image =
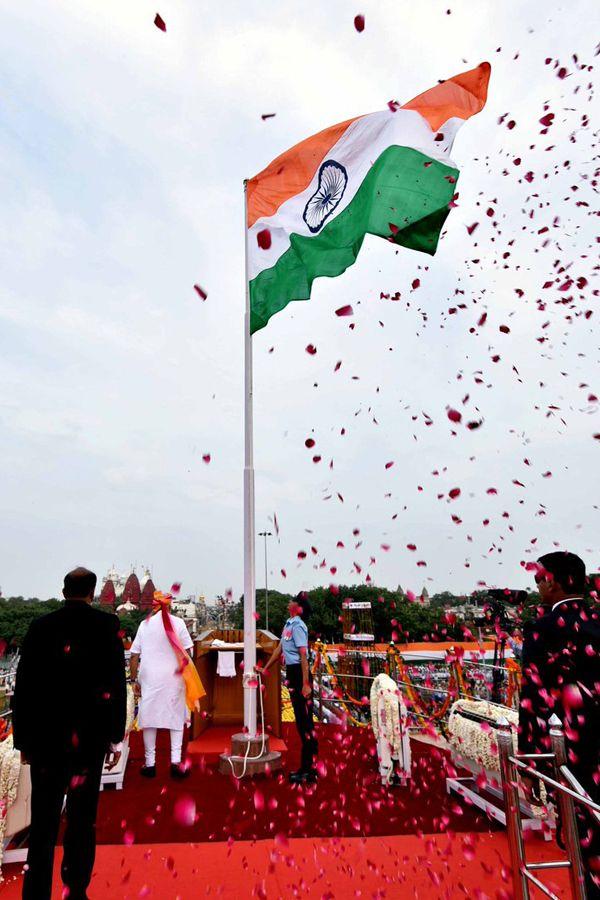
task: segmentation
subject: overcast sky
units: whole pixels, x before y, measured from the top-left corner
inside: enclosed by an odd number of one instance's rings
[[[242,591],[243,343],[243,181],[296,141],[338,121],[407,99],[486,58],[493,64],[488,105],[459,132],[452,155],[461,172],[458,200],[435,258],[368,237],[356,265],[337,280],[317,280],[310,302],[291,304],[254,338],[257,529],[280,530],[270,541],[270,585],[284,591],[365,579],[390,587],[470,592],[481,583],[522,588],[531,582],[521,563],[559,545],[580,553],[594,570],[600,569],[598,478],[598,348],[596,141],[593,121],[594,3],[570,2],[342,2],[160,0],[156,8],[144,0],[2,0],[0,142],[0,585],[4,595],[56,596],[66,570],[80,563],[103,575],[109,567],[150,566],[159,587],[181,580],[184,593]],[[460,426],[448,421],[448,406],[463,412]],[[353,319],[335,317],[337,307],[350,303]],[[166,34],[152,24],[157,9],[167,24]],[[366,30],[357,34],[352,19],[363,12]],[[194,291],[196,282],[209,294],[204,303]],[[264,581],[260,544],[257,586]],[[539,119],[555,114],[546,134]]]

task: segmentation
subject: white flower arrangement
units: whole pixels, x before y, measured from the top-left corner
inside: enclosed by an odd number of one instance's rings
[[[463,712],[474,714],[496,723],[504,716],[511,726],[514,752],[517,753],[517,739],[518,711],[487,701],[474,701],[459,699],[452,705],[448,723],[449,741],[454,750],[460,755],[474,762],[489,771],[500,772],[500,765],[495,728],[484,722],[477,722],[462,715]]]
[[[126,719],[125,734],[128,735],[131,731],[133,727],[135,719],[135,698],[133,688],[131,684],[127,684],[126,703]]]
[[[381,737],[387,741],[392,757],[397,757],[401,750],[402,740],[402,731],[400,713],[400,692],[395,682],[386,674],[382,673],[374,679],[370,693],[371,723],[376,741]]]
[[[14,749],[12,733],[0,743],[0,867],[2,862],[8,809],[12,806],[16,798],[21,766],[20,752]]]
[[[370,694],[371,722],[377,745],[377,753],[379,764],[379,772],[384,785],[390,785],[395,774],[399,777],[402,784],[406,784],[411,775],[411,755],[407,724],[407,713],[403,698],[397,685],[387,674],[382,673],[374,679]]]
[[[461,713],[472,713],[492,722],[497,722],[504,717],[511,726],[513,749],[515,756],[518,751],[518,710],[512,709],[486,701],[474,701],[461,699],[452,704],[448,724],[449,742],[456,754],[466,760],[474,763],[486,772],[491,774],[500,772],[500,761],[496,736],[496,730],[490,723],[474,721]],[[539,782],[542,806],[530,805],[534,816],[541,817],[545,812],[547,796],[544,784]]]

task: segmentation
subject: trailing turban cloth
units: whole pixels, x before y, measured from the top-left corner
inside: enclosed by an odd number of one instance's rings
[[[196,709],[198,702],[206,693],[192,659],[182,646],[173,627],[169,613],[172,597],[156,590],[153,601],[153,613],[160,611],[166,635],[177,658],[178,664],[177,672],[183,679],[185,684],[186,706],[192,711]]]

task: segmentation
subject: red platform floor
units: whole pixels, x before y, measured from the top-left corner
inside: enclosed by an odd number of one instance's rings
[[[315,786],[289,786],[286,771],[297,766],[300,747],[294,726],[284,726],[285,772],[239,782],[218,772],[215,761],[228,735],[212,734],[206,755],[191,752],[192,773],[183,783],[169,779],[168,734],[159,734],[156,780],[146,780],[138,773],[144,757],[140,733],[132,735],[130,756],[123,791],[107,790],[100,795],[97,832],[98,844],[97,864],[89,898],[171,897],[186,900],[200,896],[277,898],[300,897],[338,898],[469,897],[507,900],[512,894],[505,832],[459,798],[445,794],[445,777],[456,772],[447,753],[433,746],[412,740],[412,780],[407,788],[384,789],[379,781],[374,741],[369,729],[323,727],[318,729],[320,778]],[[1,900],[19,895],[20,866],[7,866]],[[559,852],[553,845],[531,838],[531,858],[546,859]],[[564,888],[564,873],[547,879]]]
[[[284,757],[285,771],[268,776],[238,781],[217,771],[219,740],[208,758],[192,754],[192,773],[184,783],[169,779],[168,734],[159,734],[156,779],[147,781],[138,774],[143,758],[141,734],[132,734],[130,758],[122,791],[105,791],[100,798],[98,821],[98,843],[117,844],[127,840],[137,844],[274,838],[278,833],[289,837],[320,837],[365,836],[414,833],[439,833],[447,830],[484,832],[497,829],[485,816],[445,791],[445,775],[456,772],[446,752],[417,741],[412,741],[412,778],[409,788],[383,789],[378,775],[374,741],[370,729],[351,728],[344,730],[327,725],[318,729],[320,778],[316,786],[289,786],[286,772],[298,765],[300,747],[294,726],[284,726],[283,736],[288,749]],[[194,821],[189,825],[189,809],[195,810]]]

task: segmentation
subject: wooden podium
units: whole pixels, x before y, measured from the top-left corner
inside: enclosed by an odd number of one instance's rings
[[[202,633],[195,641],[193,659],[207,695],[200,700],[200,712],[192,715],[192,739],[196,738],[211,726],[239,726],[239,731],[243,730],[244,716],[242,670],[240,665],[243,661],[243,629],[211,629]],[[264,681],[265,689],[263,696],[265,723],[265,730],[277,738],[281,736],[281,668],[277,665],[272,667]],[[257,630],[257,662],[264,665],[279,642],[278,638],[265,630]],[[235,653],[236,677],[224,677],[217,675],[218,651]],[[215,640],[233,645],[235,649],[212,646]],[[258,726],[260,729],[260,700],[257,701]]]

